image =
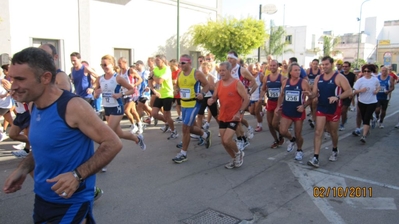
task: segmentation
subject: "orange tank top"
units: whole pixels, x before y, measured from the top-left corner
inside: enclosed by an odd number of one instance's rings
[[[242,104],[242,98],[239,94],[237,90],[237,82],[240,80],[235,79],[230,85],[226,86],[222,85],[222,81],[219,81],[217,89],[220,106],[218,119],[224,122],[228,122],[233,121],[233,118],[235,114],[239,111]]]

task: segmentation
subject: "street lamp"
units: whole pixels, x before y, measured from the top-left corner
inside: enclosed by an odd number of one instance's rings
[[[276,5],[272,4],[268,4],[262,7],[262,5],[259,5],[259,20],[263,19],[261,17],[263,12],[269,15],[271,15],[277,12],[277,8]],[[258,62],[260,62],[260,53],[261,47],[259,47],[258,50]]]
[[[358,40],[357,53],[357,57],[356,66],[358,69],[359,63],[359,53],[360,49],[361,35],[361,26],[362,10],[363,4],[368,1],[369,1],[371,0],[366,0],[362,2],[360,9],[360,17],[358,18],[359,24]]]

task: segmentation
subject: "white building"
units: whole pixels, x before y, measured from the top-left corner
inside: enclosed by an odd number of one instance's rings
[[[296,57],[298,59],[298,63],[306,68],[309,67],[309,64],[313,59],[318,58],[322,55],[323,41],[322,37],[323,33],[322,29],[318,29],[313,27],[307,26],[288,26],[285,28],[286,32],[286,41],[288,44],[286,49],[290,49],[293,51],[285,53],[281,58],[287,60],[292,57]]]
[[[52,43],[59,51],[60,57],[59,64],[61,69],[67,70],[71,67],[69,55],[73,52],[80,52],[83,60],[88,61],[96,70],[100,70],[100,58],[106,54],[110,54],[118,58],[122,56],[126,57],[130,63],[140,60],[146,61],[147,57],[153,56],[157,53],[164,53],[168,59],[176,58],[177,54],[176,47],[177,19],[177,1],[172,0],[46,0],[0,0],[0,54],[5,53],[11,55],[29,46],[38,46],[43,43]],[[199,2],[194,0],[180,1],[180,36],[187,32],[192,25],[205,22],[209,19],[215,20],[221,9],[221,0],[203,0]],[[189,46],[181,41],[181,54],[188,53],[195,57],[199,54],[195,46]]]

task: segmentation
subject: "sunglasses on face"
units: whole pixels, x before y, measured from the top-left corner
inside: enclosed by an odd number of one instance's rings
[[[105,67],[107,67],[107,64],[100,64],[100,66]]]
[[[183,65],[187,64],[187,62],[179,62],[179,64]]]
[[[368,70],[365,70],[362,72],[366,73],[370,73],[372,71]]]

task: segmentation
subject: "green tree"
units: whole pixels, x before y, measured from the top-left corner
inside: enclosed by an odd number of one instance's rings
[[[337,50],[335,50],[335,48],[340,42],[340,37],[336,37],[329,35],[324,35],[323,38],[323,56],[334,56],[339,53],[341,52]]]
[[[192,26],[193,43],[196,45],[202,45],[207,50],[213,53],[218,60],[226,61],[226,55],[229,50],[235,50],[240,55],[244,56],[250,54],[255,49],[263,45],[267,36],[266,35],[264,22],[253,18],[240,19],[232,18],[226,18],[216,21],[209,21],[205,24],[197,25]]]
[[[285,40],[285,37],[286,33],[284,27],[280,26],[276,27],[271,27],[270,30],[270,34],[269,38],[268,43],[263,46],[263,49],[266,55],[280,56],[284,54],[284,53],[293,52],[292,49],[287,49],[288,44]]]

